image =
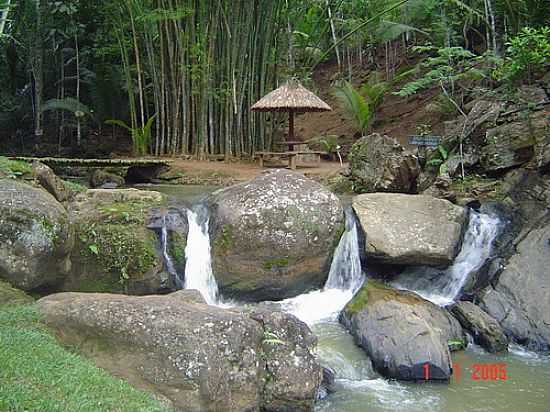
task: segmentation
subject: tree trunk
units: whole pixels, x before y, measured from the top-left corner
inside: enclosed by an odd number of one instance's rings
[[[36,0],[36,26],[35,37],[31,51],[32,54],[31,61],[32,72],[34,80],[34,103],[35,137],[40,138],[43,134],[43,127],[42,122],[43,116],[41,108],[43,97],[43,46],[42,27],[41,4],[41,0]]]

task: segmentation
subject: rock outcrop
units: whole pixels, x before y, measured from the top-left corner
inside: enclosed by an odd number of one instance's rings
[[[50,167],[39,162],[35,161],[32,166],[34,176],[42,187],[55,197],[57,201],[62,202],[68,201],[74,197],[75,193],[67,186],[63,180],[56,175]]]
[[[507,351],[508,341],[502,329],[499,325],[497,321],[472,302],[462,301],[455,304],[451,309],[452,313],[462,326],[466,330],[472,335],[474,342],[485,348],[488,351],[492,353]]]
[[[547,271],[550,266],[550,221],[538,228],[531,230],[519,243],[516,248],[517,253],[512,256],[493,286],[488,288],[482,296],[481,305],[487,313],[498,321],[506,333],[514,341],[524,345],[533,350],[550,351],[550,278]]]
[[[390,192],[415,193],[417,189],[417,182],[420,172],[420,167],[417,157],[402,146],[393,138],[374,133],[359,140],[354,144],[349,155],[350,163],[350,178],[354,185],[354,190],[359,193],[372,192]]]
[[[309,290],[322,287],[328,274],[332,254],[344,227],[343,210],[337,197],[319,184],[299,174],[284,170],[275,170],[264,174],[249,182],[230,187],[214,193],[209,200],[211,210],[210,229],[214,272],[221,291],[225,296],[254,301],[273,300],[294,296]]]
[[[44,190],[10,179],[1,179],[0,184],[0,278],[4,278],[17,288],[28,290],[57,283],[65,277],[71,268],[71,263],[69,256],[73,246],[73,234],[65,208],[50,194]]]
[[[76,233],[76,243],[72,255],[73,269],[63,285],[62,290],[69,291],[96,292],[115,292],[122,291],[133,294],[155,293],[170,287],[170,277],[163,267],[163,261],[157,234],[146,227],[150,208],[159,207],[163,198],[159,192],[131,189],[94,189],[78,195],[69,206],[70,214]]]
[[[364,349],[371,359],[376,370],[386,377],[404,380],[423,380],[427,377],[431,380],[448,380],[452,373],[449,345],[463,341],[463,333],[460,324],[445,310],[421,298],[416,294],[396,290],[369,280],[344,309],[340,319],[354,337],[357,344]]]
[[[99,188],[112,189],[122,187],[125,183],[125,179],[122,177],[113,173],[111,173],[101,169],[94,170],[89,179],[90,187],[95,188]]]
[[[274,411],[311,411],[322,377],[322,371],[311,352],[317,341],[306,325],[290,315],[279,313],[252,312],[248,314],[237,310],[207,306],[198,292],[185,290],[162,296],[130,297],[121,295],[65,293],[49,296],[38,301],[38,307],[47,325],[55,331],[58,338],[64,344],[78,347],[101,367],[125,378],[135,386],[155,392],[170,399],[177,409],[188,412],[224,410],[230,412],[265,410]]]
[[[361,225],[366,235],[366,256],[378,262],[392,264],[440,266],[447,266],[451,264],[461,245],[462,235],[467,216],[466,210],[445,200],[422,195],[391,194],[378,193],[360,195],[354,198],[353,207],[359,219]]]

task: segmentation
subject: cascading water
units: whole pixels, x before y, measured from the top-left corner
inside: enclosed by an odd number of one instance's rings
[[[499,233],[500,221],[496,216],[471,211],[469,223],[460,252],[451,266],[444,270],[427,267],[417,267],[411,268],[399,275],[392,285],[397,288],[413,291],[424,298],[442,306],[450,304],[457,298],[470,275],[480,269],[491,255],[493,243]]]
[[[364,282],[365,277],[362,271],[359,252],[358,231],[353,210],[349,208],[345,212],[346,219],[344,232],[334,253],[328,278],[323,289],[315,291],[292,298],[284,300],[280,303],[282,310],[289,312],[308,324],[312,324],[324,320],[334,320]]]
[[[212,270],[210,241],[209,232],[209,212],[206,206],[200,204],[191,209],[187,209],[187,214],[189,229],[187,239],[187,245],[185,249],[186,264],[185,269],[185,280],[183,285],[185,289],[195,289],[200,292],[208,304],[216,304],[218,299],[218,287]]]

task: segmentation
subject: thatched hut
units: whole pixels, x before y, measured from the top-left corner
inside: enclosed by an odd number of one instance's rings
[[[291,141],[294,139],[294,113],[332,111],[331,107],[310,91],[305,88],[296,80],[289,80],[282,86],[266,95],[251,107],[251,111],[267,111],[280,112],[284,111],[289,112],[289,129],[288,140]]]

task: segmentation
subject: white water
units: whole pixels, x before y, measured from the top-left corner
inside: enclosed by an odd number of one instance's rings
[[[445,306],[453,303],[460,293],[470,275],[479,270],[491,255],[493,243],[499,232],[500,221],[497,217],[472,211],[471,210],[469,223],[460,252],[451,266],[444,270],[439,270],[428,267],[416,267],[408,269],[403,273],[399,275],[392,285],[397,288],[413,291],[428,300],[441,306]]]
[[[218,293],[218,287],[212,269],[210,239],[208,230],[209,220],[209,216],[208,209],[202,205],[197,205],[194,210],[188,209],[187,213],[189,229],[187,239],[187,244],[185,250],[186,263],[184,288],[198,290],[202,295],[208,304],[213,305],[217,303]]]
[[[346,209],[346,217],[345,230],[334,253],[328,278],[324,288],[281,301],[281,309],[292,314],[309,325],[325,320],[336,320],[340,312],[351,299],[355,293],[363,284],[365,277],[362,272],[359,252],[358,231],[352,209]]]

